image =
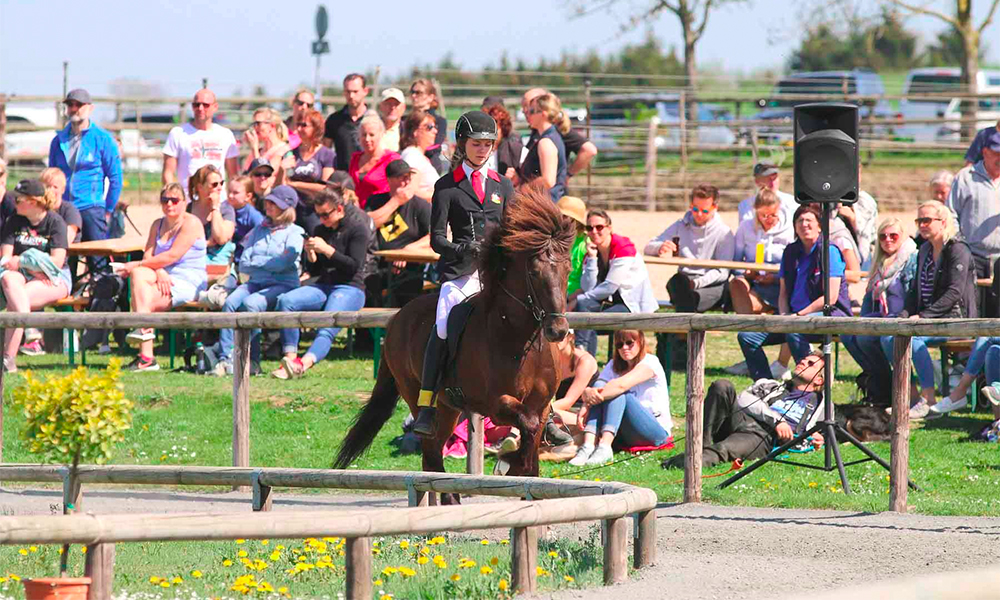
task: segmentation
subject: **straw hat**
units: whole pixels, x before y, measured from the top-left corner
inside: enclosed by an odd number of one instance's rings
[[[587,209],[581,198],[569,196],[565,196],[559,200],[557,204],[562,214],[574,220],[583,225],[586,225],[586,215]]]

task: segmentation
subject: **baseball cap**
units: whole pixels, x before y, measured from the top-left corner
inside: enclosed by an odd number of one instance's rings
[[[45,186],[40,180],[34,179],[27,179],[19,181],[14,191],[16,195],[23,196],[41,197],[45,195]]]
[[[92,102],[90,94],[84,89],[80,88],[72,90],[68,93],[63,103],[67,103],[73,101],[83,104],[91,104]]]
[[[753,168],[753,177],[762,177],[777,174],[779,171],[778,167],[773,163],[769,162],[757,162]]]
[[[386,168],[386,174],[387,178],[400,177],[416,170],[410,166],[407,162],[401,159],[395,159],[388,164]]]
[[[1000,152],[1000,130],[996,130],[990,135],[986,137],[984,147],[996,152]]]
[[[559,200],[557,204],[562,214],[581,224],[586,225],[586,207],[581,198],[570,196],[565,196]]]
[[[264,199],[270,201],[277,205],[280,209],[284,210],[295,207],[298,202],[298,196],[296,191],[288,185],[278,185]]]
[[[401,90],[397,88],[394,87],[385,89],[381,93],[381,100],[383,101],[391,98],[397,100],[400,104],[405,104],[405,99],[403,94]]]
[[[269,169],[271,174],[275,171],[269,160],[263,157],[258,157],[252,161],[246,173],[251,175],[257,168],[265,167]]]

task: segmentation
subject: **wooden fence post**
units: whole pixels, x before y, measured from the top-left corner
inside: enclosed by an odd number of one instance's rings
[[[485,440],[484,419],[482,415],[474,412],[467,413],[468,423],[467,473],[474,475],[482,475],[484,467],[484,446]]]
[[[345,564],[346,568],[345,579],[346,588],[345,595],[347,600],[369,600],[372,596],[372,555],[370,538],[348,538],[346,542]]]
[[[636,570],[655,565],[656,561],[656,518],[655,509],[646,511],[639,512],[634,515],[634,523],[633,546],[634,558],[633,565]]]
[[[646,196],[647,210],[650,212],[656,212],[656,186],[657,164],[657,152],[656,141],[657,129],[660,122],[659,118],[654,116],[650,119],[648,130],[645,167],[646,169]]]
[[[92,578],[88,593],[88,600],[111,600],[113,591],[115,552],[115,543],[102,543],[87,546],[87,552],[85,560],[85,576]]]
[[[513,588],[516,593],[535,593],[537,586],[537,557],[538,547],[537,530],[533,527],[519,527],[513,529],[511,536],[511,575]]]
[[[687,338],[688,357],[687,369],[686,442],[684,472],[684,502],[700,502],[702,497],[702,480],[703,408],[705,352],[705,331],[689,331]]]
[[[892,403],[892,424],[890,466],[890,511],[907,512],[908,482],[909,434],[910,379],[911,365],[911,338],[907,336],[894,336]]]
[[[604,520],[602,524],[604,529],[603,565],[604,585],[610,585],[625,582],[627,578],[627,527],[626,516]]]
[[[261,484],[260,481],[261,470],[256,470],[251,474],[252,500],[253,511],[258,512],[262,512],[271,511],[273,504],[272,490],[271,486]]]
[[[243,328],[236,328],[234,334],[233,371],[234,378],[233,383],[233,467],[249,467],[249,432],[250,418],[249,395],[250,363],[250,343],[252,330]],[[234,486],[234,491],[247,491],[246,486]]]
[[[681,91],[679,95],[678,114],[679,112],[679,126],[680,130],[679,135],[681,166],[682,171],[686,174],[687,164],[687,119],[686,114],[687,110],[686,101],[686,91]]]

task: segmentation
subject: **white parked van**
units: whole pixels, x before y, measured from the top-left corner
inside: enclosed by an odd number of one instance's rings
[[[897,129],[897,134],[902,137],[924,142],[945,141],[958,141],[960,132],[961,104],[960,98],[944,98],[939,99],[904,99],[900,101],[900,114],[903,120],[945,118],[956,122],[933,124],[905,124]],[[961,88],[960,80],[961,70],[956,67],[912,69],[905,80],[903,91],[904,96],[954,91],[958,92]],[[980,70],[976,82],[977,93],[994,93],[993,97],[978,99],[976,130],[995,125],[1000,115],[1000,71],[990,70]]]

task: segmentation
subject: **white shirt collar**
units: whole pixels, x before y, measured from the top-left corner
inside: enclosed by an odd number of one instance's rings
[[[472,182],[472,174],[474,170],[473,168],[469,166],[467,162],[463,160],[462,167],[466,177]],[[484,186],[485,184],[485,179],[488,175],[488,166],[484,162],[484,165],[477,170],[483,175]]]

